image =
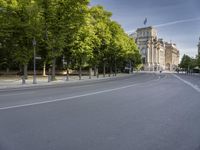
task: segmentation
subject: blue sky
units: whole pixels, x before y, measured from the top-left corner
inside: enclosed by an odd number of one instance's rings
[[[193,57],[197,54],[197,45],[199,40],[200,34],[200,0],[91,0],[91,5],[95,5],[99,4],[105,7],[106,10],[111,11],[113,15],[112,19],[116,21],[121,24],[125,31],[130,32],[140,27],[144,27],[143,23],[146,16],[148,20],[147,22],[147,26],[153,26],[157,29],[159,38],[163,38],[167,42],[173,41],[172,42],[177,44],[178,49],[179,49],[182,57],[183,54],[187,54]]]

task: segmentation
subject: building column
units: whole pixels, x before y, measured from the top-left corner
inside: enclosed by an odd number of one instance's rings
[[[152,67],[152,71],[154,71],[154,46],[153,39],[151,39],[151,62],[152,66],[150,67]]]
[[[157,71],[160,70],[160,66],[161,62],[160,57],[160,48],[158,48],[157,52],[158,50],[158,53],[157,58],[158,56],[157,61],[157,65],[160,65],[157,67]]]
[[[147,70],[150,71],[151,70],[150,67],[150,50],[148,40],[147,42],[147,63],[146,67],[147,65]]]

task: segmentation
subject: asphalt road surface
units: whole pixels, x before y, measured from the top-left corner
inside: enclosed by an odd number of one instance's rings
[[[200,150],[200,93],[198,89],[178,78],[172,74],[138,74],[131,76],[112,80],[108,80],[99,82],[79,83],[69,85],[40,87],[35,88],[4,90],[0,91],[0,150]]]

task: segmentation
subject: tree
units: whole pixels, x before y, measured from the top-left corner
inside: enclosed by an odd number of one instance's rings
[[[42,36],[43,34],[43,39],[41,45],[43,45],[42,47],[46,49],[41,53],[46,55],[45,56],[44,63],[46,63],[51,64],[52,68],[52,73],[51,71],[52,78],[50,79],[55,80],[55,74],[56,62],[56,58],[62,55],[62,53],[65,43],[64,38],[65,40],[65,27],[64,29],[65,21],[65,3],[64,1],[54,0],[42,0],[39,4],[41,7],[41,11],[42,17],[41,21],[43,30]]]
[[[82,49],[87,46],[91,47],[91,43],[92,41],[91,37],[93,36],[92,33],[93,28],[90,23],[90,16],[88,11],[88,7],[89,1],[87,0],[68,0],[67,2],[66,0],[65,10],[67,10],[65,13],[65,26],[64,24],[65,30],[65,45],[63,50],[63,54],[67,63],[67,78],[68,80],[69,73],[68,68],[69,70],[69,63],[73,64],[73,62],[75,66],[79,66],[79,76],[81,79],[81,67],[88,58],[86,58],[86,54],[90,51],[90,48]],[[84,58],[80,58],[81,54],[82,53]],[[91,41],[88,41],[87,38],[90,38]],[[90,55],[91,57],[91,52]],[[76,61],[73,60],[75,59]]]
[[[72,49],[73,54],[72,54],[74,59],[75,57],[77,64],[77,65],[79,69],[79,78],[81,81],[82,69],[82,65],[89,61],[93,58],[93,51],[94,45],[93,43],[95,39],[95,34],[93,28],[89,23],[87,24],[88,21],[86,20],[85,24],[81,27],[75,36],[73,44],[73,51]]]
[[[105,75],[105,64],[107,60],[107,54],[108,46],[110,43],[111,38],[111,34],[109,26],[110,19],[112,15],[112,13],[105,11],[103,7],[98,5],[99,6],[95,6],[90,9],[90,13],[92,17],[92,25],[95,26],[95,34],[97,37],[97,39],[93,50],[93,54],[94,56],[92,62],[95,69],[94,71],[98,78],[98,69],[99,65],[103,62],[104,69],[104,77]]]
[[[0,67],[2,69],[10,70],[9,69],[11,65],[11,63],[13,59],[12,51],[13,53],[12,47],[13,43],[12,38],[12,34],[11,30],[12,26],[12,21],[10,21],[14,19],[14,17],[13,16],[15,12],[13,10],[11,6],[12,6],[11,4],[9,5],[6,1],[0,0],[0,26],[1,24],[0,33]]]
[[[34,2],[35,1],[25,0],[15,0],[11,1],[5,1],[3,4],[1,1],[1,7],[3,7],[4,13],[4,17],[8,18],[7,19],[3,24],[3,36],[7,35],[7,38],[3,37],[4,44],[8,46],[5,47],[9,48],[12,52],[11,56],[15,62],[19,63],[19,65],[23,65],[24,67],[24,75],[26,79],[27,77],[27,66],[29,62],[32,57],[33,49],[32,42],[33,38],[37,32],[36,27],[35,25],[37,21],[35,19],[38,13],[37,6]],[[9,44],[10,46],[7,45]]]
[[[200,54],[198,55],[197,56],[196,62],[198,67],[200,68]]]
[[[197,66],[197,60],[192,58],[189,56],[184,54],[181,60],[181,64],[180,62],[179,67],[185,70],[186,70],[190,71],[188,70],[193,69]]]
[[[79,76],[81,80],[81,74],[82,67],[89,67],[90,76],[91,78],[91,68],[94,67],[96,73],[99,67],[102,67],[104,76],[106,72],[106,66],[110,67],[110,75],[114,68],[115,75],[117,71],[117,67],[122,66],[123,62],[128,60],[136,62],[135,56],[138,56],[137,49],[133,40],[129,38],[122,28],[118,23],[111,20],[112,13],[107,11],[101,6],[88,7],[89,0],[16,0],[8,1],[0,0],[0,48],[1,59],[0,62],[0,68],[8,68],[14,66],[13,64],[24,66],[24,73],[27,77],[27,67],[33,57],[33,39],[36,39],[37,43],[37,52],[42,58],[42,62],[52,68],[52,79],[55,80],[55,75],[56,63],[61,69],[61,59],[64,58],[67,62],[67,77],[68,75],[68,68],[71,67],[79,68]],[[9,62],[13,60],[12,64]]]
[[[124,51],[123,47],[124,41],[123,41],[125,36],[126,36],[124,31],[121,27],[117,22],[112,21],[109,23],[109,27],[111,32],[111,38],[108,50],[109,59],[108,57],[109,62],[110,74],[112,73],[112,69],[114,65],[114,72],[116,76],[117,70],[117,62],[119,63],[121,59],[124,55],[122,54]]]

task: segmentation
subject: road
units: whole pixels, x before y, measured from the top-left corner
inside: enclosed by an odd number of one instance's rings
[[[57,86],[51,86],[39,88],[4,90],[0,91],[0,150],[200,150],[200,92],[190,85],[184,82],[172,74],[137,74],[128,77],[105,81]]]

